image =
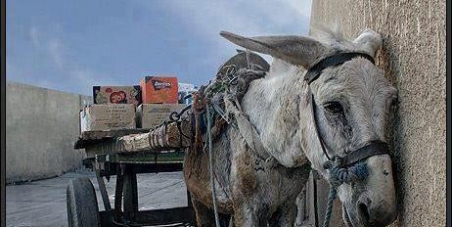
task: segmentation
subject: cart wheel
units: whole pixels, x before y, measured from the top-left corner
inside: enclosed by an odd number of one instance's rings
[[[99,219],[99,210],[98,206],[97,199],[94,188],[89,178],[77,178],[69,182],[67,189],[67,205],[68,223],[69,227],[77,227],[100,226]]]

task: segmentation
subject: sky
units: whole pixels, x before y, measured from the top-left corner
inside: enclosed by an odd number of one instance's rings
[[[98,85],[125,86],[139,84],[140,80],[146,76],[177,76],[180,82],[206,85],[224,62],[234,55],[239,47],[222,38],[219,34],[223,30],[246,36],[273,35],[308,35],[311,0],[195,0],[41,0],[37,1],[25,0],[6,0],[6,76],[8,80],[66,92],[92,95],[92,86]],[[270,57],[265,58],[271,62]]]

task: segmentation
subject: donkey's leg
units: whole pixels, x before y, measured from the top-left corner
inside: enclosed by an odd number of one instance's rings
[[[200,202],[193,199],[192,200],[193,208],[194,208],[196,216],[197,226],[200,227],[214,227],[215,225],[215,220],[214,211],[201,203]],[[229,222],[231,219],[231,215],[220,213],[219,214],[219,220],[221,227],[225,227],[229,226]]]
[[[207,207],[198,201],[192,198],[192,201],[193,207],[195,211],[197,226],[200,227],[210,227],[215,226],[214,215],[212,211]]]
[[[259,204],[243,204],[240,206],[235,206],[234,209],[234,222],[235,226],[239,227],[239,226],[262,227],[267,227],[268,212],[268,208],[264,207],[260,207]]]
[[[294,226],[297,213],[297,209],[296,204],[292,201],[294,200],[290,200],[284,204],[282,204],[278,210],[273,214],[269,222],[269,226],[272,227],[290,227]]]

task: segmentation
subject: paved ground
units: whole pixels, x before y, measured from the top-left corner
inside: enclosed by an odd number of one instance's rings
[[[21,227],[30,226],[42,227],[67,226],[66,193],[67,182],[72,179],[80,177],[89,177],[94,184],[96,190],[99,203],[99,209],[104,211],[104,207],[101,201],[101,197],[95,176],[93,172],[80,171],[78,172],[71,172],[55,178],[44,180],[30,182],[19,185],[11,185],[6,187],[6,222],[7,226]],[[157,209],[175,207],[182,207],[187,205],[186,189],[183,177],[182,172],[175,172],[171,173],[147,174],[139,174],[138,178],[139,210]],[[106,182],[108,192],[111,203],[114,203],[114,195],[115,177],[111,177],[110,182]]]

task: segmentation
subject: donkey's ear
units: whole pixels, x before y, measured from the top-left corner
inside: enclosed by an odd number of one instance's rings
[[[315,40],[310,38],[298,36],[269,36],[249,37],[251,38],[244,37],[228,32],[223,31],[219,34],[231,42],[250,50],[270,55],[288,62],[292,64],[301,66],[308,68],[314,64],[319,59],[323,56],[333,51],[326,46]]]
[[[364,51],[371,56],[375,58],[377,51],[381,48],[382,44],[382,39],[379,33],[376,32],[370,29],[367,29],[357,37],[353,42],[357,44],[360,44],[363,51]]]

